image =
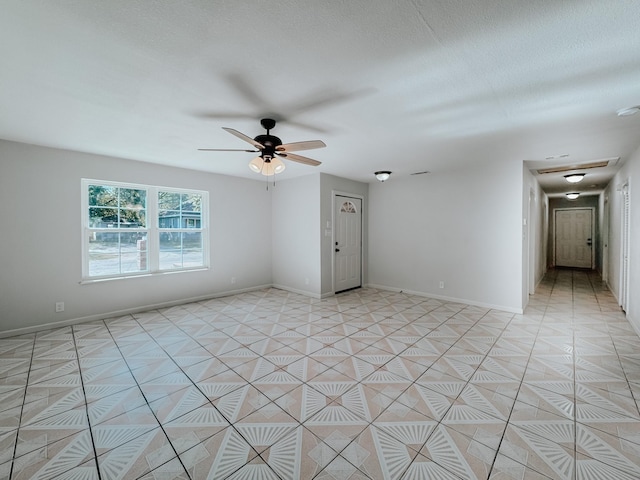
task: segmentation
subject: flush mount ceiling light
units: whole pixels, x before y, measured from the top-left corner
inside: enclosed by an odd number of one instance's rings
[[[569,174],[564,176],[565,180],[570,183],[578,183],[583,180],[583,179],[585,175],[584,173],[572,173],[574,174]]]
[[[618,116],[629,116],[634,115],[640,111],[640,106],[634,106],[632,107],[624,108],[619,110],[616,112]]]
[[[574,200],[578,198],[580,194],[576,192],[571,192],[573,193],[566,193],[566,197],[570,200]]]
[[[375,174],[376,178],[381,182],[384,182],[389,179],[390,176],[392,172],[390,171],[379,171],[375,172]]]

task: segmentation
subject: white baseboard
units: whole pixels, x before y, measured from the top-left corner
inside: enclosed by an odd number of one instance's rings
[[[498,310],[516,314],[522,314],[524,309],[521,309],[499,305],[490,304],[461,298],[438,295],[430,293],[421,292],[374,284],[366,284],[367,287],[396,292],[401,292],[413,295],[441,300],[486,308]]]
[[[640,325],[635,322],[634,321],[630,316],[629,314],[626,314],[627,321],[628,321],[638,336],[640,337]]]
[[[270,284],[266,284],[242,289],[232,290],[199,296],[186,298],[125,309],[107,312],[70,319],[42,324],[35,326],[26,327],[3,331],[0,332],[0,338],[10,337],[47,330],[99,320],[147,311],[161,308],[165,308],[183,304],[207,300],[259,290],[274,287]]]
[[[326,298],[317,293],[304,290],[297,289],[283,285],[277,284],[273,284],[272,287],[275,288],[293,293],[299,294],[317,299]],[[334,294],[330,294],[331,296]]]
[[[49,322],[44,324],[3,331],[0,332],[0,338],[16,336],[73,325],[152,310],[161,308],[165,308],[188,303],[201,301],[270,288],[274,288],[318,299],[325,299],[335,295],[331,292],[322,294],[293,288],[277,284],[266,284],[247,288],[225,291],[194,297],[186,298],[107,312],[54,322]],[[464,299],[402,289],[376,284],[368,284],[363,286],[397,292],[401,291],[405,293],[435,299],[493,309],[519,314],[523,313],[522,309],[516,309],[508,307],[490,304]]]

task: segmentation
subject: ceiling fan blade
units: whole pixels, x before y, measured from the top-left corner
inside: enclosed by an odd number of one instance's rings
[[[230,73],[224,76],[229,85],[239,93],[242,97],[259,110],[266,111],[273,110],[273,106],[264,95],[261,94],[252,82],[255,82],[255,76],[238,73]]]
[[[220,111],[199,111],[190,113],[195,117],[204,119],[223,120],[242,120],[255,119],[255,115],[240,113],[236,112]]]
[[[300,163],[312,166],[317,166],[321,164],[321,162],[316,160],[299,155],[290,153],[282,152],[276,152],[276,155],[286,159],[294,161]]]
[[[323,141],[319,140],[314,140],[310,141],[304,141],[285,144],[276,147],[276,152],[287,152],[307,150],[321,148],[326,147],[326,145]]]
[[[286,112],[295,115],[318,109],[323,108],[339,103],[343,103],[354,100],[360,97],[374,93],[374,89],[370,88],[364,88],[359,90],[348,92],[333,91],[331,90],[318,91],[305,101],[298,102],[290,105]]]
[[[222,127],[224,130],[241,139],[248,143],[252,144],[255,147],[261,150],[265,148],[263,145],[256,141],[252,138],[234,129],[226,127]]]
[[[197,150],[200,151],[210,151],[231,152],[243,152],[256,153],[260,151],[258,150],[252,150],[232,149],[215,149],[205,148],[201,148]]]

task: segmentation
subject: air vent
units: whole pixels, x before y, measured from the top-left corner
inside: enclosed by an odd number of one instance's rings
[[[419,172],[411,173],[410,175],[414,176],[415,175],[422,175],[431,173],[428,171],[421,171]]]
[[[566,166],[551,167],[544,169],[538,169],[537,172],[539,174],[558,173],[571,171],[575,170],[579,170],[597,168],[601,168],[606,167],[610,165],[615,165],[618,161],[620,157],[611,158],[587,163],[581,164],[577,164]]]

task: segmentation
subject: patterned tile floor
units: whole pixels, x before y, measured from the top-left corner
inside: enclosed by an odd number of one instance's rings
[[[320,300],[271,289],[0,340],[0,478],[20,479],[297,479],[640,479],[640,340],[596,275],[581,271],[555,270],[546,276],[523,316],[387,291],[363,289]]]

